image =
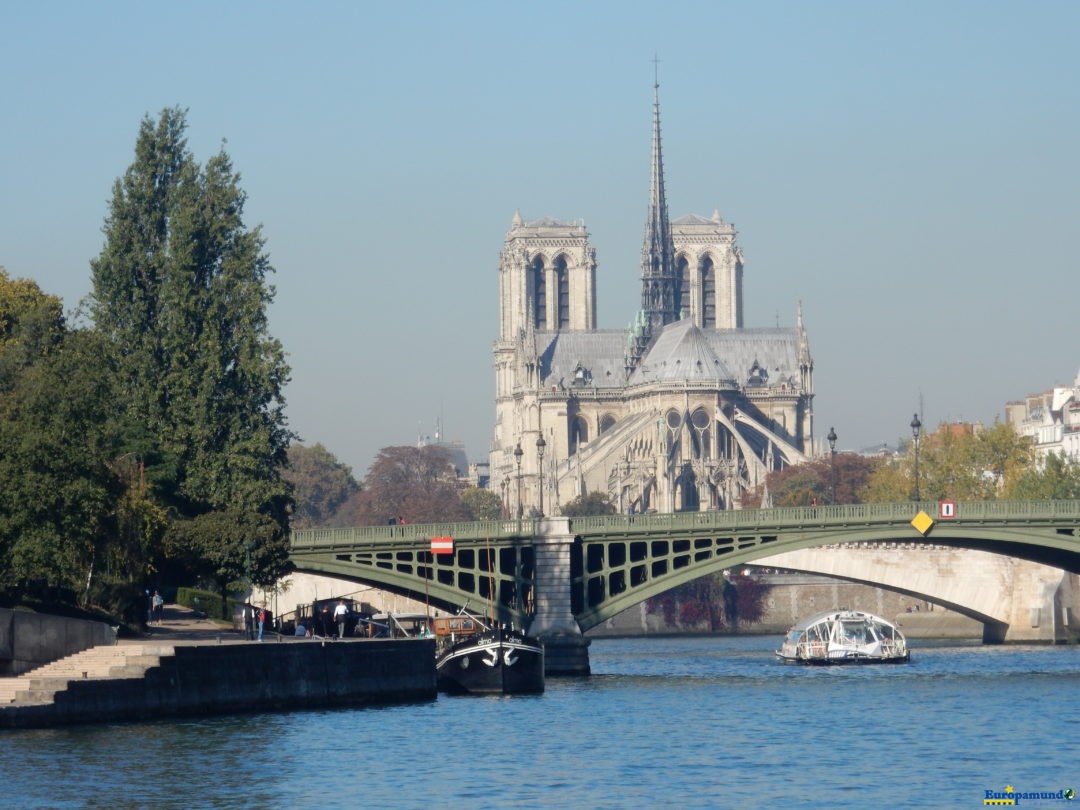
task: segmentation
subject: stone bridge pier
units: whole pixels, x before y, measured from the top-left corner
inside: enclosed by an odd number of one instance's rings
[[[961,548],[900,543],[858,543],[785,552],[753,561],[758,565],[818,574],[889,589],[946,607],[983,623],[983,642],[1023,641],[1062,642],[1075,640],[1080,628],[1080,580],[1076,575],[1050,566],[993,553]]]
[[[545,670],[547,675],[590,675],[588,651],[589,640],[584,637],[572,612],[571,593],[570,547],[574,541],[569,518],[548,518],[537,522],[537,529],[534,540],[536,600],[536,611],[528,632],[542,640],[545,648]]]

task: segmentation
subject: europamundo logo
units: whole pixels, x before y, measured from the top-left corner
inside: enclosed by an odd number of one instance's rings
[[[983,800],[983,806],[1020,806],[1023,802],[1046,801],[1071,801],[1075,799],[1077,793],[1071,788],[1067,788],[1056,791],[1018,791],[1011,785],[1006,785],[1003,791],[986,790]]]

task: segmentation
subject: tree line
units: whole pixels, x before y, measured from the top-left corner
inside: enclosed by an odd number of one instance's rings
[[[943,423],[919,441],[917,449],[913,439],[900,443],[900,453],[871,456],[850,453],[836,453],[770,473],[762,484],[744,496],[743,508],[802,506],[816,505],[900,502],[914,499],[917,467],[919,500],[1070,500],[1080,498],[1080,462],[1055,453],[1038,460],[1032,443],[1008,424],[996,421],[991,427]]]
[[[287,526],[292,497],[283,475],[291,434],[286,423],[282,390],[290,375],[283,348],[268,331],[267,310],[275,295],[261,229],[244,224],[245,193],[224,149],[200,165],[186,146],[186,111],[172,107],[140,122],[133,161],[114,184],[103,227],[104,246],[90,263],[91,294],[71,316],[64,316],[61,301],[27,279],[13,279],[0,268],[0,592],[8,602],[27,596],[73,598],[137,616],[139,597],[150,583],[197,582],[223,593],[240,583],[270,584],[288,569]]]

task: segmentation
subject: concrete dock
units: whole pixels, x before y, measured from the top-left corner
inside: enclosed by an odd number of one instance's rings
[[[146,720],[169,717],[430,700],[437,698],[433,639],[360,640],[332,640],[284,637],[266,633],[261,643],[174,605],[167,607],[164,624],[151,627],[147,637],[96,646],[14,677],[0,678],[0,728],[32,728],[84,723]]]

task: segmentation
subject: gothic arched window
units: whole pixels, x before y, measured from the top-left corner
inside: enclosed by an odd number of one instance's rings
[[[702,328],[716,328],[717,324],[716,315],[716,273],[714,264],[710,257],[704,257],[699,266],[699,273],[701,281],[702,301]]]
[[[708,445],[709,437],[710,416],[704,408],[698,408],[690,415],[690,423],[693,429],[691,433],[692,449],[692,457],[696,459],[711,457],[711,450]]]
[[[556,277],[557,301],[557,325],[559,329],[570,328],[569,277],[565,256],[561,256],[556,259],[554,266]]]
[[[570,444],[569,451],[571,454],[576,452],[580,447],[588,442],[588,425],[586,420],[581,415],[573,418],[570,428]]]
[[[615,417],[609,414],[607,414],[600,418],[599,429],[599,433],[602,434],[614,426],[616,421]]]
[[[676,265],[676,281],[677,287],[676,292],[680,318],[685,317],[691,317],[692,310],[691,301],[692,287],[689,269],[689,263],[685,256],[679,256]]]
[[[530,264],[533,304],[533,319],[534,327],[541,329],[546,328],[546,311],[547,307],[544,263],[542,258],[538,257]]]

